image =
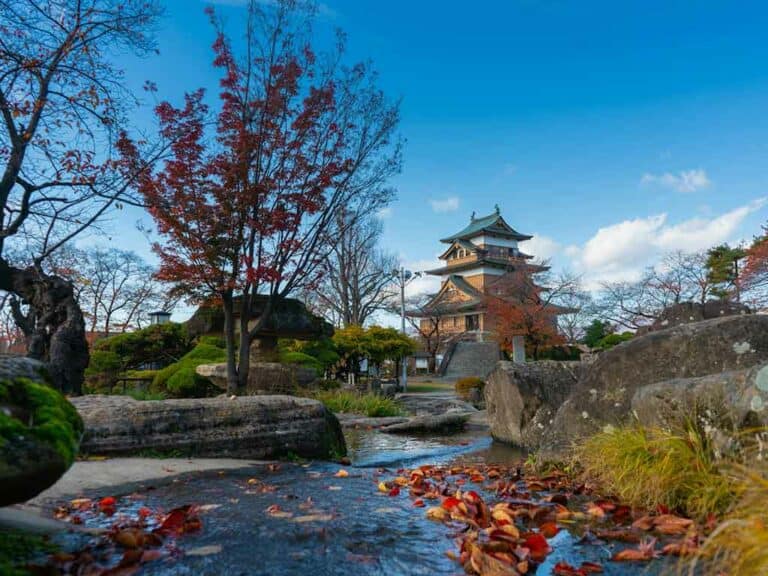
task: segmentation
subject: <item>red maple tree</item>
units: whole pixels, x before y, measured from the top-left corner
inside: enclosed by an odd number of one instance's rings
[[[532,272],[525,267],[520,267],[501,277],[493,283],[485,297],[486,315],[491,324],[490,329],[502,349],[511,352],[514,336],[523,336],[535,359],[541,349],[564,344],[566,339],[557,329],[557,314],[563,310],[552,302],[552,292],[538,285]]]
[[[750,247],[746,249],[744,265],[741,282],[745,290],[763,294],[768,285],[768,225],[764,225],[762,234],[755,237]],[[765,298],[759,301],[764,302]]]
[[[319,56],[310,48],[307,6],[288,0],[268,4],[252,1],[249,5],[243,56],[237,55],[213,10],[207,10],[218,35],[213,45],[214,65],[222,72],[218,108],[212,119],[203,89],[186,95],[183,107],[163,102],[156,109],[161,138],[169,142],[170,156],[158,170],[141,172],[142,156],[140,146],[125,135],[119,143],[128,169],[142,174],[138,185],[163,240],[153,246],[161,260],[160,276],[194,299],[221,302],[224,313],[228,363],[228,391],[234,392],[248,382],[250,345],[280,299],[295,290],[311,288],[318,281],[318,271],[331,243],[334,217],[340,208],[376,210],[391,196],[384,184],[388,176],[399,168],[399,142],[392,136],[398,122],[398,106],[389,104],[377,88],[369,66],[341,67],[342,41],[333,54]],[[253,318],[253,305],[256,298],[267,299],[260,313]],[[234,326],[239,316],[239,338]]]

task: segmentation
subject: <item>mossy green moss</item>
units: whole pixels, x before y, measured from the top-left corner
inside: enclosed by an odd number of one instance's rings
[[[35,382],[27,378],[15,378],[17,379],[0,381],[0,405],[6,406],[7,410],[0,411],[0,445],[10,442],[20,437],[33,437],[53,447],[63,458],[67,466],[71,465],[76,455],[83,430],[83,423],[74,407],[57,391],[43,384]],[[23,411],[26,422],[13,413],[14,406]]]
[[[151,391],[157,393],[166,393],[174,397],[193,397],[204,396],[209,384],[208,380],[198,375],[195,370],[197,366],[204,364],[226,362],[226,350],[206,343],[200,343],[177,362],[162,369],[157,372],[152,383]]]

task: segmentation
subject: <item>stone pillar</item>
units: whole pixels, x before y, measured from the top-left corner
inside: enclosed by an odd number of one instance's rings
[[[513,337],[512,342],[513,351],[512,352],[513,362],[517,364],[525,364],[525,341],[524,336],[519,335]]]
[[[277,338],[273,337],[261,337],[254,340],[251,345],[250,352],[251,361],[255,363],[264,362],[279,362],[279,354],[277,348]]]

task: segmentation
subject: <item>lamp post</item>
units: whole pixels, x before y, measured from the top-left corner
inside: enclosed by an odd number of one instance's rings
[[[414,279],[421,276],[421,272],[412,272],[401,267],[392,271],[392,276],[398,281],[400,288],[400,301],[401,323],[401,332],[406,336],[405,301],[405,288],[408,283]],[[403,391],[407,391],[407,357],[404,356],[401,360],[402,367],[401,370],[401,380]]]

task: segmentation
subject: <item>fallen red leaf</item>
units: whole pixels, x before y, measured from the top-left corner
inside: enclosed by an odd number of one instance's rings
[[[457,498],[453,497],[448,497],[442,500],[441,506],[447,510],[450,510],[458,505],[460,502]]]
[[[526,535],[523,545],[529,549],[531,558],[536,561],[541,561],[552,551],[546,539],[542,534],[536,533]]]
[[[560,530],[556,523],[552,522],[546,522],[539,527],[540,532],[547,538],[551,538],[558,534]]]

